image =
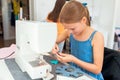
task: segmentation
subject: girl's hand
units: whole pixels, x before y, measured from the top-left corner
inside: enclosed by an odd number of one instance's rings
[[[59,52],[59,48],[57,44],[56,43],[52,50],[53,55],[54,54],[57,54]]]
[[[69,62],[73,62],[73,61],[75,58],[73,55],[61,53],[57,53],[56,56],[57,54],[57,58],[60,62],[64,63]]]

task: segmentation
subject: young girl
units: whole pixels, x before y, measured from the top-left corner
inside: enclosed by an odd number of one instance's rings
[[[104,80],[102,75],[101,72],[103,61],[104,44],[104,40],[103,35],[99,32],[95,31],[94,29],[90,27],[90,18],[89,13],[86,7],[84,6],[79,2],[74,0],[75,1],[70,1],[66,4],[64,6],[61,12],[59,18],[60,16],[60,21],[63,25],[65,29],[65,31],[58,37],[57,42],[57,43],[53,49],[52,52],[57,55],[57,59],[61,62],[63,63],[70,62],[73,64],[70,64],[76,67],[79,68],[84,72],[90,75],[98,80]],[[57,45],[60,42],[66,39],[67,38],[71,39],[70,40],[71,54],[66,54],[62,53],[58,54],[59,49]]]

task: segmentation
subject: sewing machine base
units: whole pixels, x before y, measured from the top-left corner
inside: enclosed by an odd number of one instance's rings
[[[20,56],[18,56],[15,58],[16,62],[19,66],[23,72],[27,72],[28,74],[31,78],[32,79],[46,78],[46,80],[47,80],[48,77],[48,79],[49,80],[51,80],[49,78],[53,78],[54,77],[53,74],[49,73],[52,71],[52,67],[44,60],[42,58],[41,64],[40,61],[36,58],[38,57],[27,55],[27,56],[26,58],[24,54],[24,57],[19,55]]]

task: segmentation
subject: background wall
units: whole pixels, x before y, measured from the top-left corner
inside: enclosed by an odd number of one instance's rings
[[[10,0],[2,0],[2,17],[3,27],[4,35],[3,36],[5,40],[12,39],[16,38],[15,37],[15,32],[14,27],[11,27],[10,24],[9,9],[8,10],[9,6],[8,5],[9,1]]]
[[[11,11],[12,13],[11,6],[11,1],[13,0],[1,0],[2,2],[2,15],[3,29],[4,35],[3,36],[4,40],[16,39],[15,38],[15,26],[11,26],[10,21],[11,23],[10,19],[11,21]],[[25,18],[28,19],[29,19],[29,0],[22,0],[23,6],[23,18],[27,17]]]
[[[56,1],[57,0],[29,0],[30,8],[30,20],[34,20],[45,21],[47,16],[48,15],[50,11],[52,11],[53,8]]]
[[[120,3],[119,5],[120,1],[120,0],[116,0],[115,3],[114,18],[114,23],[115,27],[120,27]]]

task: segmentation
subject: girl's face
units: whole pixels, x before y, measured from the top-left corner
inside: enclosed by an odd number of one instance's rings
[[[64,28],[68,30],[69,32],[70,33],[71,33],[76,36],[79,36],[77,35],[81,34],[85,27],[84,24],[83,24],[80,22],[75,22],[77,23],[73,23],[67,24],[69,23],[63,23]]]

